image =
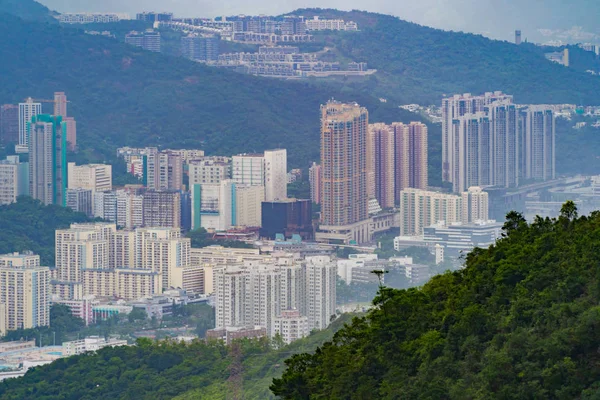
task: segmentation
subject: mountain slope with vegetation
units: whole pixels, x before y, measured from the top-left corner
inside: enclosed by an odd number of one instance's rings
[[[183,59],[152,53],[120,43],[116,39],[86,35],[77,29],[28,23],[6,15],[0,18],[0,58],[0,103],[15,103],[27,97],[51,98],[53,91],[65,91],[71,101],[69,111],[78,121],[78,144],[81,151],[89,154],[89,159],[99,161],[114,156],[116,146],[159,145],[178,148],[186,147],[201,148],[211,153],[230,154],[238,152],[253,152],[275,147],[284,146],[291,150],[289,156],[291,165],[306,167],[311,160],[318,160],[319,106],[332,97],[344,101],[356,101],[368,107],[373,120],[404,120],[412,116],[363,93],[342,91],[332,87],[315,88],[306,82],[289,82],[243,75],[221,69],[212,68]]]
[[[32,0],[0,0],[0,14],[5,13],[10,14],[29,21],[43,22],[55,24],[58,22],[54,17],[57,13],[48,9],[48,8],[41,4]]]
[[[285,399],[396,399],[400,393],[403,399],[595,399],[600,397],[600,356],[598,350],[600,336],[600,212],[578,218],[574,204],[568,201],[562,208],[560,217],[554,220],[538,218],[530,225],[516,212],[510,213],[504,226],[505,237],[488,249],[476,249],[467,256],[465,270],[435,277],[421,289],[393,290],[384,289],[375,300],[376,309],[337,333],[333,340],[313,354],[296,355],[286,362],[287,368],[282,379],[274,380],[273,391]]]
[[[49,365],[33,368],[23,378],[0,381],[0,398],[6,400],[111,399],[128,399],[151,400],[172,399],[183,400],[200,399],[223,400],[230,398],[232,388],[228,380],[234,358],[240,366],[243,398],[249,400],[275,399],[268,389],[273,378],[281,375],[284,360],[292,354],[315,351],[318,347],[333,337],[334,333],[350,321],[353,316],[348,313],[337,320],[326,330],[313,333],[308,337],[276,350],[268,340],[253,341],[243,340],[236,343],[235,349],[219,343],[198,341],[188,345],[171,341],[153,342],[147,339],[140,339],[135,346],[103,349],[94,354],[87,354],[58,360]]]
[[[364,88],[377,97],[385,97],[404,103],[439,104],[443,95],[468,92],[475,93],[498,90],[515,95],[516,101],[522,104],[531,103],[551,103],[600,104],[600,78],[550,62],[545,59],[540,49],[531,44],[515,45],[509,42],[495,41],[479,35],[439,30],[404,21],[392,16],[360,11],[345,12],[327,9],[300,9],[291,13],[308,17],[337,18],[356,21],[361,32],[325,32],[316,34],[316,40],[328,47],[334,48],[342,56],[356,61],[367,62],[370,68],[378,69],[378,73],[363,81],[345,81],[350,88]]]
[[[46,206],[42,203],[29,197],[19,197],[16,203],[0,206],[0,254],[30,250],[41,257],[42,265],[51,266],[55,263],[55,230],[67,228],[73,223],[81,223],[91,221],[85,214],[74,212],[70,209],[55,205]]]

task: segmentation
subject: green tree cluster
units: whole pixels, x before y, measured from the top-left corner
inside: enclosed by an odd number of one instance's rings
[[[18,198],[16,203],[0,206],[0,255],[12,252],[32,251],[40,256],[42,265],[49,266],[55,265],[55,230],[68,228],[71,223],[80,223],[91,221],[85,214],[74,212],[70,209],[55,205],[46,206],[38,200],[23,196]]]
[[[51,364],[31,369],[23,378],[0,381],[0,397],[4,400],[115,399],[157,400],[228,399],[231,393],[231,386],[227,381],[230,376],[230,367],[234,358],[230,347],[218,342],[197,340],[190,344],[167,340],[154,342],[147,339],[139,339],[135,346],[125,347],[105,348],[97,352],[57,360]],[[284,361],[289,355],[314,351],[321,345],[332,338],[335,332],[351,320],[352,315],[347,315],[333,322],[327,330],[313,333],[308,337],[288,345],[277,348],[268,339],[239,341],[243,397],[248,400],[266,400],[275,398],[268,388],[274,377],[280,376],[284,366]]]
[[[504,237],[488,249],[476,249],[467,256],[465,269],[435,277],[421,289],[395,290],[384,288],[374,301],[375,309],[337,333],[333,340],[313,354],[296,355],[286,362],[287,368],[281,379],[275,379],[271,389],[284,399],[397,399],[526,399],[591,399],[600,396],[598,357],[600,332],[600,211],[580,218],[573,202],[566,202],[557,219],[540,218],[529,224],[520,213],[510,213],[504,226]]]

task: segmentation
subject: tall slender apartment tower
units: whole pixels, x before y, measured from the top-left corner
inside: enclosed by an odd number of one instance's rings
[[[374,153],[375,175],[374,179],[375,187],[375,196],[381,207],[386,208],[394,207],[395,199],[395,154],[394,147],[395,143],[393,130],[387,125],[378,123],[378,124],[369,125],[369,130],[374,140]]]
[[[366,109],[356,104],[347,104],[331,101],[321,107],[321,165],[323,169],[322,212],[322,224],[330,226],[341,226],[350,225],[368,219],[367,207],[368,203],[367,184],[367,145],[368,113]]]
[[[462,199],[462,223],[466,224],[478,221],[487,221],[489,218],[489,195],[479,187],[470,187],[467,192],[463,192],[461,195]]]
[[[54,95],[54,115],[56,116],[60,116],[64,118],[68,117],[67,116],[67,97],[64,92],[55,92]]]
[[[320,204],[322,196],[321,190],[322,182],[322,167],[314,161],[312,165],[309,169],[309,179],[311,194],[311,198],[312,202],[316,204]]]
[[[40,200],[45,204],[54,204],[66,206],[67,171],[66,152],[66,124],[62,121],[62,117],[41,114],[33,117],[28,125],[29,169],[29,179],[30,195],[34,198]]]
[[[552,109],[546,106],[530,106],[524,110],[520,114],[521,145],[522,149],[521,176],[525,179],[542,180],[540,181],[555,179],[556,175],[555,170],[555,118]]]
[[[453,182],[455,175],[454,173],[456,160],[455,159],[456,152],[454,148],[456,141],[454,137],[453,125],[455,120],[467,114],[472,114],[483,111],[486,106],[497,101],[512,101],[513,96],[504,94],[499,92],[489,92],[479,96],[473,96],[470,94],[456,95],[442,100],[442,177],[444,182]]]
[[[38,115],[42,113],[42,104],[35,102],[32,98],[28,98],[24,103],[19,103],[19,140],[18,144],[26,146],[28,145],[28,124],[31,123],[33,117]]]
[[[453,121],[453,136],[454,142],[453,147],[454,153],[453,176],[452,180],[454,192],[459,193],[464,191],[471,186],[486,186],[493,185],[493,180],[491,167],[493,158],[492,152],[490,132],[490,121],[488,115],[482,111],[474,114],[467,114]]]
[[[508,187],[516,187],[519,183],[519,134],[518,113],[516,105],[512,104],[507,101],[494,103],[487,107],[486,110],[490,119],[490,129],[492,152],[492,165],[491,169],[492,173],[493,184],[497,186]]]

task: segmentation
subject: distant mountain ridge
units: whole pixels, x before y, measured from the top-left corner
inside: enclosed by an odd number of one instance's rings
[[[57,20],[53,16],[57,14],[56,12],[50,10],[42,4],[32,0],[0,0],[0,14],[7,13],[29,21],[45,22],[52,23],[57,23]]]

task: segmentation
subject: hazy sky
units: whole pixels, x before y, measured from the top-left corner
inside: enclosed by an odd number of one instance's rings
[[[137,12],[146,10],[165,11],[173,12],[177,16],[208,16],[244,14],[279,14],[303,7],[337,8],[345,10],[358,9],[395,15],[403,19],[438,28],[483,33],[493,37],[507,39],[511,38],[515,29],[522,28],[524,37],[543,37],[538,30],[546,28],[545,34],[563,35],[566,39],[573,35],[600,34],[600,1],[596,0],[371,0],[367,1],[355,0],[282,0],[275,2],[264,0],[224,0],[220,1],[200,0],[40,0],[43,4],[59,12],[107,11],[128,13],[133,16]]]

